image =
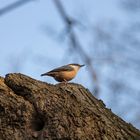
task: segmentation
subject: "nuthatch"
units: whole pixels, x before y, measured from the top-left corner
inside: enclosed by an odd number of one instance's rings
[[[73,64],[67,64],[69,65],[65,65],[61,67],[59,67],[43,74],[40,75],[43,76],[47,76],[45,75],[53,77],[56,81],[61,82],[66,82],[72,80],[76,75],[79,69],[85,65]]]

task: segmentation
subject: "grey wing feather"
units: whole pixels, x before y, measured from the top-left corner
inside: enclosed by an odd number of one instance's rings
[[[73,68],[67,65],[64,66],[60,67],[59,67],[55,69],[54,69],[51,71],[48,72],[54,72],[67,71],[72,71],[73,69]]]
[[[45,76],[46,75],[50,76],[56,73],[56,72],[65,71],[72,71],[74,69],[68,65],[64,65],[66,66],[59,67],[50,71],[43,74],[41,74],[41,76]]]

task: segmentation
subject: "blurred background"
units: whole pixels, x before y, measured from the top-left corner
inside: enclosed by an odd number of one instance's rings
[[[4,77],[6,73],[19,72],[25,74],[39,80],[45,81],[49,83],[56,84],[56,81],[49,77],[40,77],[41,74],[55,68],[66,64],[73,63],[85,64],[86,66],[81,69],[77,76],[72,82],[78,83],[89,89],[95,97],[103,100],[107,107],[111,109],[114,113],[121,117],[126,121],[133,124],[136,127],[140,129],[140,0],[110,0],[106,1],[102,0],[43,0],[1,0],[0,5],[0,76]]]

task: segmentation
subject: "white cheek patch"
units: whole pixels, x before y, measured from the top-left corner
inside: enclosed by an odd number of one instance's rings
[[[77,66],[71,66],[76,70],[78,70],[80,68]]]

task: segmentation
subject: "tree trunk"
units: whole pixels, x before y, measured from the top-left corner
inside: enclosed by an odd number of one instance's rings
[[[116,115],[112,113],[110,109],[105,108],[105,106],[101,100],[97,100],[89,91],[82,86],[77,84],[70,83],[66,84],[62,83],[55,85],[53,85],[36,80],[22,74],[9,74],[4,78],[0,77],[0,140],[32,140],[36,139],[41,140],[140,140],[140,131],[124,121]]]

